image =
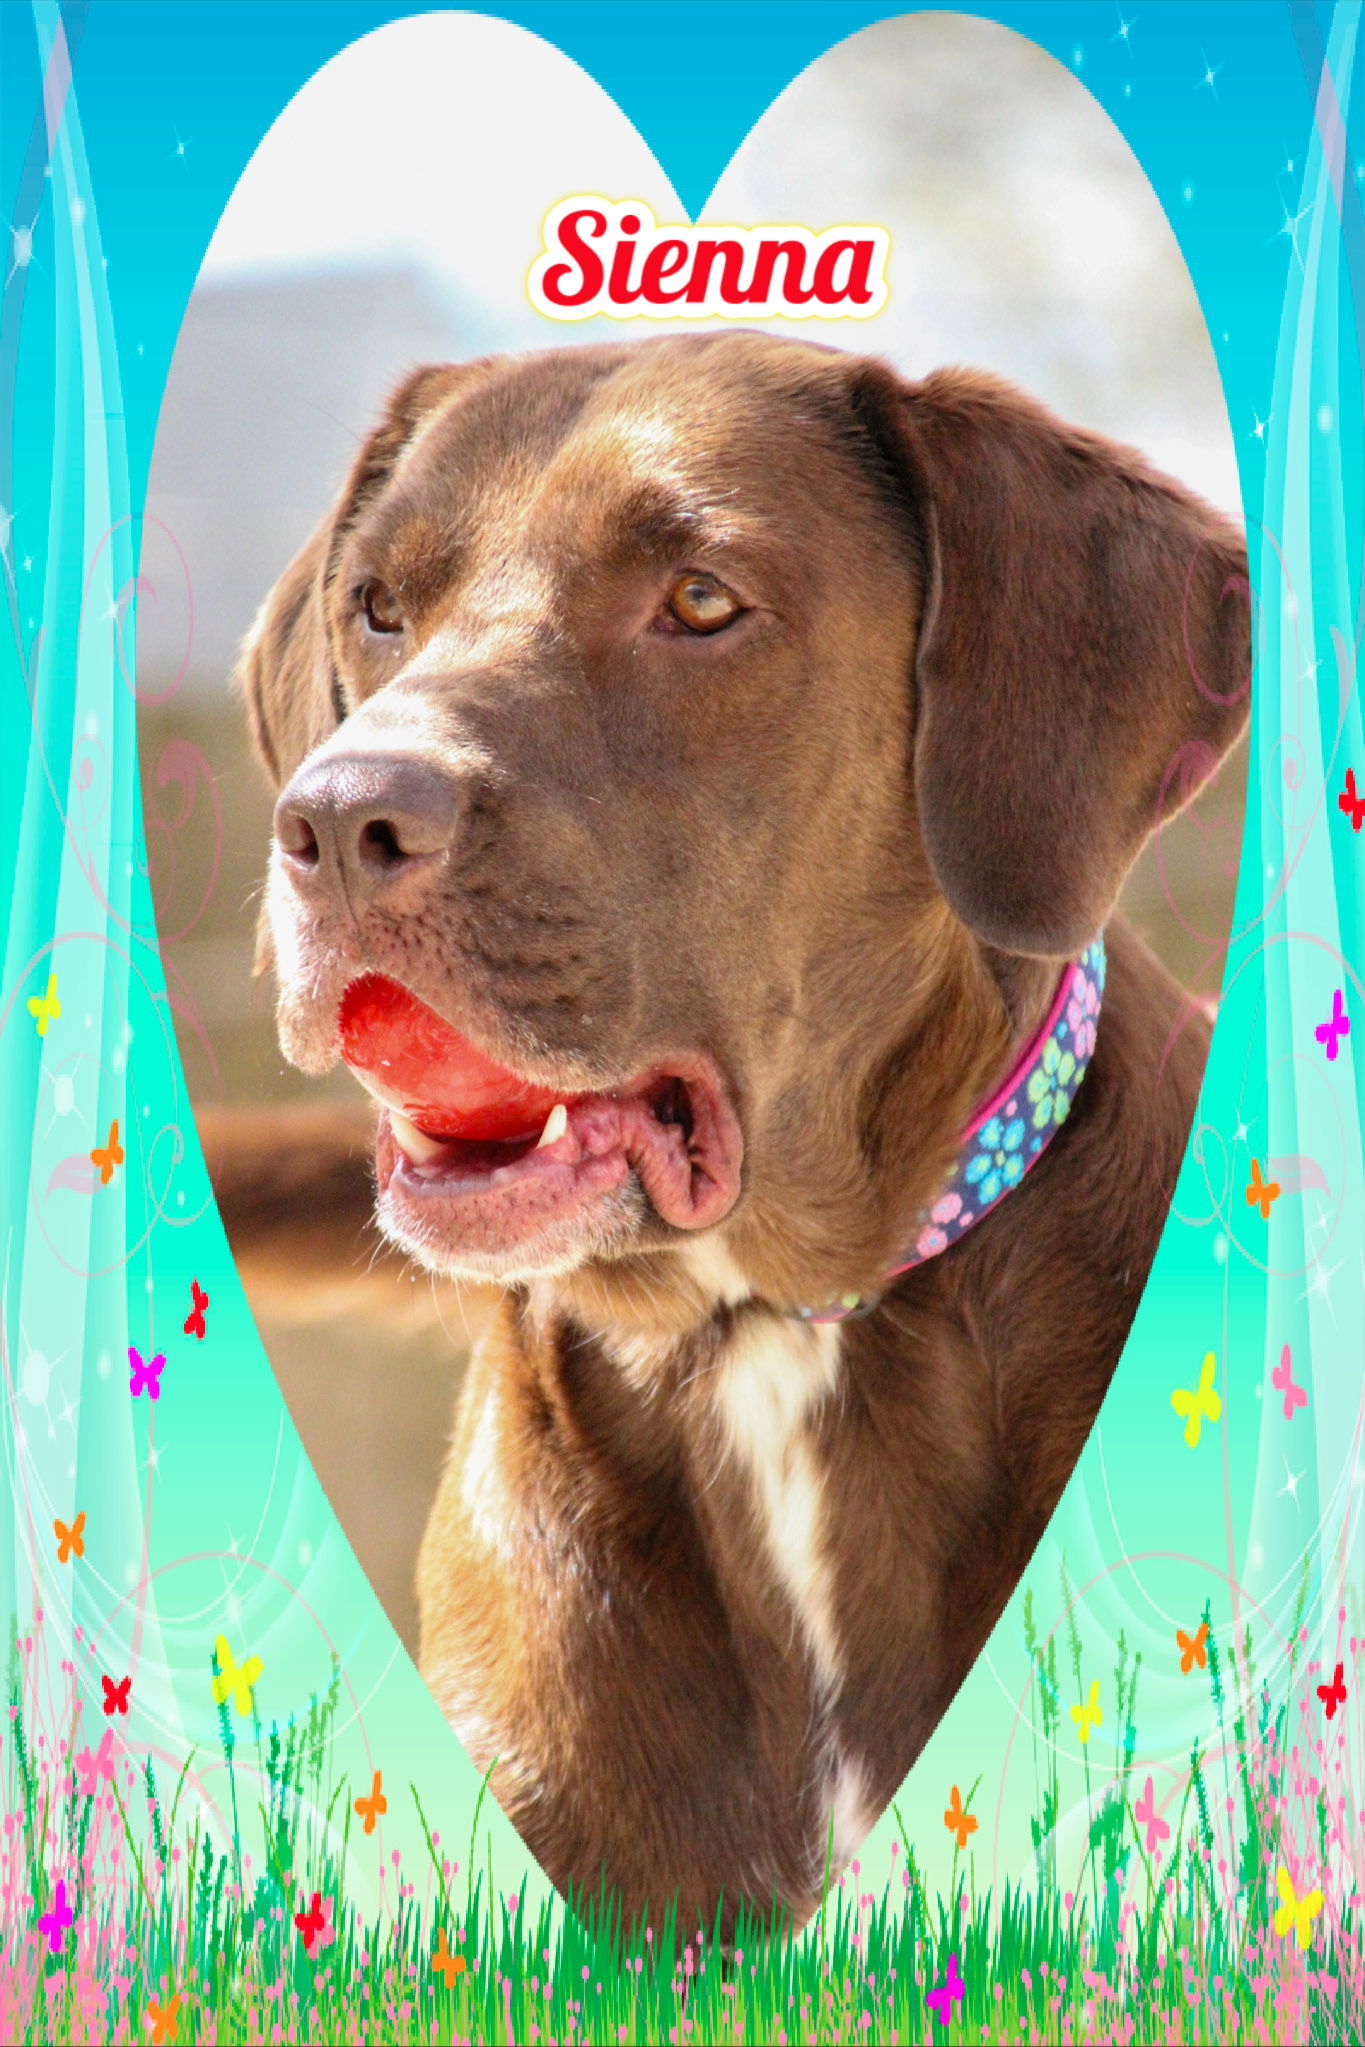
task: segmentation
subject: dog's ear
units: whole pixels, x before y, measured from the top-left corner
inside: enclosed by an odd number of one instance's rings
[[[483,364],[428,366],[409,375],[394,392],[382,421],[365,439],[337,502],[282,575],[261,608],[243,646],[235,678],[245,697],[253,741],[277,790],[345,715],[328,629],[326,603],[329,582],[343,539],[368,500],[387,482],[400,456],[430,414]]]
[[[1244,728],[1249,709],[1250,601],[1245,545],[1233,524],[1127,449],[1062,423],[1038,404],[992,378],[954,369],[908,384],[882,363],[869,363],[858,373],[854,403],[907,500],[923,552],[923,604],[915,663],[913,765],[920,829],[937,881],[957,915],[984,940],[1014,953],[1073,957],[1102,927],[1135,857],[1151,831],[1192,796]]]

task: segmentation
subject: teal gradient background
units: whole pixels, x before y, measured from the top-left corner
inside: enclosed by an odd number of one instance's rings
[[[357,1882],[384,1883],[385,1857],[419,1847],[406,1781],[463,1860],[479,1785],[372,1597],[298,1445],[232,1270],[189,1116],[158,960],[136,786],[134,651],[140,514],[164,377],[204,250],[234,183],[266,128],[321,62],[405,10],[355,5],[49,5],[0,7],[0,204],[7,227],[0,322],[1,870],[11,876],[0,1000],[0,1085],[6,1135],[0,1239],[6,1471],[13,1501],[0,1536],[5,1601],[24,1629],[41,1608],[52,1665],[73,1654],[95,1699],[100,1671],[134,1674],[131,1749],[193,1764],[195,1790],[221,1816],[224,1793],[208,1662],[216,1634],[264,1660],[256,1704],[265,1724],[304,1711],[339,1657],[346,1705],[337,1739],[357,1784],[382,1766],[391,1803],[380,1843],[353,1849]],[[1174,226],[1208,319],[1239,454],[1258,608],[1251,797],[1223,1003],[1199,1116],[1157,1266],[1103,1415],[1028,1577],[1040,1634],[1064,1627],[1066,1563],[1086,1674],[1109,1700],[1118,1635],[1143,1656],[1136,1753],[1159,1787],[1204,1736],[1208,1698],[1179,1674],[1173,1631],[1193,1631],[1207,1599],[1219,1638],[1249,1620],[1271,1672],[1306,1575],[1309,1640],[1330,1666],[1344,1637],[1362,1634],[1358,1477],[1365,1326],[1358,1065],[1364,1040],[1358,839],[1336,801],[1347,764],[1365,781],[1356,675],[1362,554],[1361,137],[1352,106],[1358,6],[1136,5],[1057,4],[974,9],[1033,38],[1076,71],[1126,135]],[[488,10],[556,43],[613,93],[693,209],[774,94],[833,42],[895,11],[855,5],[541,5]],[[924,1871],[947,1877],[947,1787],[979,1778],[981,1879],[1026,1871],[1034,1726],[1021,1590],[898,1801]],[[1090,1768],[1111,1766],[1120,1732],[1110,1712],[1086,1749],[1063,1748],[1063,1828],[1083,1826]],[[1212,1351],[1222,1412],[1189,1447],[1170,1401]],[[485,1804],[500,1888],[542,1887],[510,1828]],[[128,1397],[127,1346],[167,1358],[158,1403]],[[94,1185],[88,1156],[117,1117],[127,1158],[109,1186]],[[1287,1343],[1310,1403],[1288,1419],[1269,1376]],[[1331,1065],[1314,1035],[1340,987],[1353,1027]],[[50,1530],[86,1512],[86,1556],[59,1567]],[[1283,1187],[1267,1221],[1245,1196],[1254,1157]],[[28,1006],[56,972],[62,1013],[40,1038]],[[204,1342],[183,1335],[193,1276],[212,1298]],[[861,1858],[880,1871],[895,1827],[888,1815]],[[172,156],[175,134],[194,138],[192,174]]]

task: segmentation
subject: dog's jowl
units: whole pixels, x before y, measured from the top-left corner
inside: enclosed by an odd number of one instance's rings
[[[1215,767],[1246,721],[1250,620],[1241,536],[1178,485],[987,376],[951,370],[911,384],[874,359],[737,330],[434,367],[407,379],[361,452],[339,502],[263,606],[241,669],[258,746],[279,791],[267,905],[284,1051],[310,1073],[344,1060],[378,1101],[374,1162],[381,1227],[427,1268],[502,1283],[502,1310],[471,1365],[421,1562],[422,1666],[436,1698],[556,1882],[618,1891],[626,1909],[730,1914],[741,1897],[811,1911],[829,1851],[845,1859],[903,1778],[984,1642],[1076,1463],[1137,1306],[1182,1155],[1207,1047],[1205,1020],[1112,911],[1145,838]]]

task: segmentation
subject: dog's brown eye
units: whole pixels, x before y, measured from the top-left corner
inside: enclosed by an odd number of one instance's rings
[[[667,609],[672,618],[688,631],[704,634],[717,632],[732,621],[742,608],[737,598],[714,576],[693,573],[680,578],[671,589]]]
[[[371,583],[365,587],[361,594],[365,622],[371,632],[382,635],[391,635],[402,631],[404,624],[403,615],[397,599],[391,591],[380,583]]]

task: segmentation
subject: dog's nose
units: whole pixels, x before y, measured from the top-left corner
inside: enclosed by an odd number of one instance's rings
[[[305,764],[281,793],[274,814],[274,833],[294,879],[323,889],[343,887],[352,902],[371,899],[434,865],[448,848],[456,824],[457,796],[454,780],[437,765],[414,755],[333,755]]]

